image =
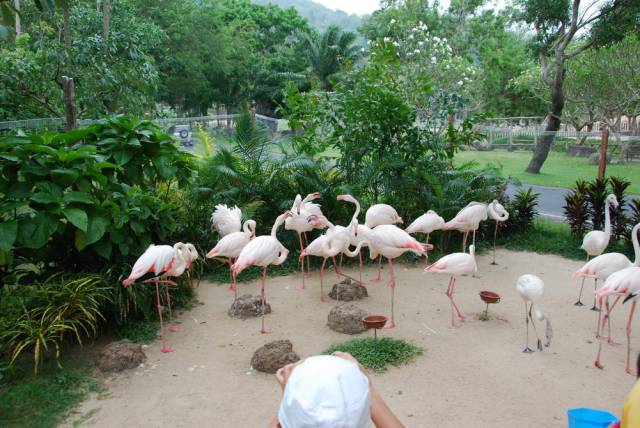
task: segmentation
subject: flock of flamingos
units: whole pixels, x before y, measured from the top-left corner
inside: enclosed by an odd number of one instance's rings
[[[475,234],[481,222],[489,218],[498,223],[508,220],[509,214],[497,200],[490,203],[471,202],[448,222],[431,210],[417,218],[404,230],[395,225],[404,222],[392,206],[384,204],[373,205],[366,211],[364,224],[359,224],[360,204],[352,195],[339,195],[336,199],[355,205],[355,211],[349,224],[345,226],[335,225],[324,216],[319,205],[313,201],[320,197],[320,193],[313,193],[304,198],[297,195],[291,208],[277,218],[269,235],[255,236],[256,222],[250,219],[242,223],[240,208],[217,205],[211,217],[211,225],[218,233],[221,239],[205,257],[221,259],[228,263],[231,277],[230,289],[237,295],[236,277],[245,269],[251,266],[262,267],[260,294],[262,309],[261,333],[271,332],[265,325],[264,310],[267,266],[283,264],[289,252],[277,238],[277,232],[281,225],[298,234],[300,245],[301,286],[296,290],[303,291],[306,287],[306,279],[311,276],[308,256],[323,257],[320,272],[320,299],[325,302],[323,283],[325,266],[328,259],[332,259],[337,276],[345,276],[335,258],[338,254],[359,258],[359,280],[351,279],[362,285],[362,247],[368,247],[371,259],[379,258],[378,275],[373,281],[380,281],[382,256],[388,260],[391,294],[391,315],[385,328],[394,328],[394,295],[395,283],[393,260],[408,251],[428,258],[427,252],[434,247],[428,243],[430,234],[437,230],[456,230],[464,233],[462,251],[447,255],[425,268],[425,272],[451,275],[445,295],[450,299],[452,326],[458,328],[465,317],[454,299],[455,279],[461,275],[475,275],[477,268],[475,257]],[[602,347],[601,333],[606,323],[608,330],[608,344],[614,344],[611,338],[610,314],[620,299],[632,301],[626,328],[627,342],[626,372],[635,375],[630,366],[630,345],[631,325],[640,292],[640,246],[638,240],[639,223],[633,228],[632,237],[635,254],[635,264],[621,253],[604,253],[609,243],[611,233],[610,206],[619,207],[614,194],[605,198],[605,231],[593,231],[585,235],[581,248],[587,253],[587,263],[572,275],[583,279],[576,305],[582,306],[581,297],[586,277],[594,278],[595,299],[593,309],[599,312],[596,334],[598,349],[595,365],[602,369],[600,358]],[[136,283],[154,283],[161,326],[162,352],[171,352],[164,338],[160,285],[164,290],[171,314],[169,285],[177,285],[168,278],[182,275],[199,256],[193,244],[178,243],[174,245],[151,245],[135,263],[128,278],[122,282],[126,286]],[[544,348],[535,328],[534,317],[538,322],[546,321],[546,347],[550,342],[552,331],[551,326],[540,305],[544,291],[544,283],[538,276],[526,274],[518,278],[515,288],[525,303],[526,345],[523,352],[534,352],[529,346],[529,322],[533,325],[539,351]],[[309,243],[306,233],[316,229],[327,230]],[[426,243],[421,243],[412,237],[412,233],[426,234]],[[473,233],[473,240],[467,251],[466,243],[469,233]],[[606,312],[597,308],[596,301],[605,306]],[[610,296],[615,297],[613,303],[608,302]],[[598,288],[598,279],[604,284]]]

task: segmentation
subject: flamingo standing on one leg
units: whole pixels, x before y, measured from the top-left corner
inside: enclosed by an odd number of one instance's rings
[[[443,257],[436,262],[424,269],[425,272],[430,272],[450,274],[450,281],[445,295],[450,299],[452,318],[452,327],[457,328],[462,325],[456,321],[464,320],[465,317],[456,304],[453,297],[457,275],[473,274],[477,271],[477,267],[475,259],[475,247],[473,244],[469,246],[469,253],[453,253]]]
[[[128,278],[122,281],[123,286],[128,286],[136,283],[155,282],[157,307],[160,323],[160,329],[162,344],[161,352],[165,353],[173,351],[167,345],[164,333],[164,326],[162,312],[162,306],[160,302],[160,284],[176,285],[176,283],[166,278],[168,274],[177,272],[173,269],[183,265],[186,267],[188,257],[185,253],[185,245],[182,243],[177,243],[173,247],[168,245],[151,245],[136,261]]]
[[[609,194],[605,201],[605,231],[592,231],[584,236],[582,244],[580,248],[587,253],[587,262],[589,261],[590,257],[599,256],[605,251],[609,243],[611,233],[610,212],[610,206],[617,208],[619,204],[614,194]],[[584,285],[585,277],[583,277],[580,290],[579,296],[575,306],[585,306],[581,301],[581,297]],[[594,304],[591,310],[598,310],[594,296]],[[596,283],[594,286],[594,294],[596,285]]]
[[[264,309],[265,311],[265,287],[267,267],[270,265],[280,265],[285,261],[289,252],[280,242],[277,238],[277,230],[291,214],[288,210],[279,216],[276,220],[272,228],[270,235],[265,235],[254,238],[243,248],[232,267],[233,276],[236,276],[249,266],[262,266],[261,292],[262,322],[260,332],[264,334],[270,332],[270,329],[265,328]]]
[[[390,275],[391,299],[391,316],[384,328],[395,328],[394,311],[394,296],[396,283],[393,268],[393,259],[398,257],[407,252],[412,252],[420,256],[424,255],[434,246],[421,244],[406,232],[394,225],[380,225],[375,227],[369,232],[365,238],[369,241],[370,258],[374,259],[379,256],[383,256],[388,259]]]
[[[466,243],[469,232],[473,232],[473,241],[472,243],[475,247],[475,235],[481,221],[487,220],[487,204],[476,202],[470,202],[466,207],[459,211],[453,219],[445,223],[442,229],[445,230],[457,230],[463,233],[463,237],[462,252],[466,252]]]
[[[182,260],[178,260],[173,266],[165,275],[167,277],[180,277],[185,271],[188,272],[193,262],[198,259],[199,255],[194,245],[190,243],[178,243],[174,245],[183,245],[182,255],[183,254]],[[173,318],[169,285],[166,281],[163,285],[165,293],[169,314],[168,320],[170,324],[168,329],[172,332],[177,332],[177,326],[171,322]]]
[[[387,204],[374,204],[365,212],[365,225],[369,230],[381,225],[403,224],[403,220],[392,206]],[[376,277],[370,281],[374,282],[378,282],[381,280],[382,256],[380,255],[378,259],[378,273]]]
[[[253,220],[248,220],[243,223],[243,232],[234,232],[226,235],[221,239],[218,242],[214,248],[207,253],[206,258],[212,259],[218,257],[225,257],[229,266],[230,276],[231,277],[229,289],[234,291],[235,294],[234,301],[237,300],[237,284],[231,268],[234,261],[240,254],[242,250],[250,241],[255,236],[256,222]]]
[[[424,214],[415,219],[409,226],[405,229],[407,233],[411,234],[419,232],[426,234],[426,239],[425,244],[429,245],[429,238],[431,233],[435,231],[443,228],[444,224],[444,219],[440,216],[433,210],[429,210]],[[428,264],[428,256],[426,260]]]
[[[524,302],[525,308],[526,330],[526,344],[523,353],[530,353],[534,352],[529,346],[528,336],[529,322],[532,324],[537,340],[537,347],[539,351],[543,351],[542,342],[538,336],[535,325],[534,316],[536,320],[541,321],[546,320],[546,325],[545,336],[547,341],[545,344],[546,348],[550,345],[552,334],[551,324],[548,318],[541,310],[540,303],[544,293],[544,283],[539,277],[529,274],[525,274],[518,278],[516,284],[516,290]],[[529,302],[529,308],[526,307]]]
[[[493,246],[493,258],[492,265],[497,265],[495,258],[497,231],[500,223],[508,220],[509,216],[509,212],[497,200],[493,200],[487,207],[487,213],[489,218],[495,221],[494,235]]]
[[[320,193],[317,192],[307,195],[303,200],[298,193],[291,208],[291,216],[285,220],[285,230],[293,230],[297,232],[299,240],[301,253],[304,248],[303,235],[311,231],[317,227],[307,220],[312,215],[319,217],[323,215],[319,205],[311,201],[320,197]],[[296,290],[303,291],[306,287],[305,281],[306,277],[310,276],[310,265],[309,268],[309,273],[305,273],[304,266],[304,258],[300,259],[301,265],[301,287]]]

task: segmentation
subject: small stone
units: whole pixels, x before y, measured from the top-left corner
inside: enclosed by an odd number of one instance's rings
[[[331,299],[335,300],[344,301],[350,301],[359,300],[365,297],[368,297],[368,293],[366,287],[363,286],[351,281],[348,277],[340,283],[334,284],[328,295]]]
[[[100,355],[97,364],[100,370],[107,372],[117,372],[138,367],[147,359],[141,345],[132,342],[128,340],[121,340],[109,344],[105,346]]]
[[[366,311],[352,304],[341,304],[334,307],[330,312],[328,316],[328,321],[327,325],[333,330],[341,333],[352,334],[356,334],[364,332],[367,329],[361,319],[368,314]]]
[[[233,318],[245,319],[259,317],[262,315],[262,308],[260,296],[254,296],[249,294],[245,294],[238,298],[231,306],[228,312],[228,315]],[[265,314],[271,313],[271,307],[265,300]]]
[[[251,366],[256,370],[272,374],[285,365],[299,361],[300,357],[294,352],[292,343],[288,340],[277,340],[268,343],[256,350],[251,360]]]

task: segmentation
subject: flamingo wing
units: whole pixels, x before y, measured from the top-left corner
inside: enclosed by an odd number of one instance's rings
[[[211,223],[213,228],[217,230],[221,237],[228,235],[228,234],[241,231],[241,218],[242,216],[241,211],[237,206],[230,208],[223,204],[215,205],[215,209],[211,216]]]

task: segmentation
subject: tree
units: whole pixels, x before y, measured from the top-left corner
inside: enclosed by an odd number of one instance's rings
[[[567,62],[591,47],[593,42],[588,40],[575,43],[574,39],[578,32],[588,28],[604,16],[613,12],[626,5],[631,0],[619,0],[610,8],[602,8],[598,11],[599,1],[593,0],[587,4],[579,0],[550,0],[519,0],[522,7],[521,19],[533,26],[536,32],[536,41],[541,70],[542,80],[549,89],[550,99],[546,120],[545,133],[534,149],[532,158],[526,169],[528,173],[539,173],[547,157],[556,133],[560,127],[562,115],[565,103],[564,86],[567,69]]]

